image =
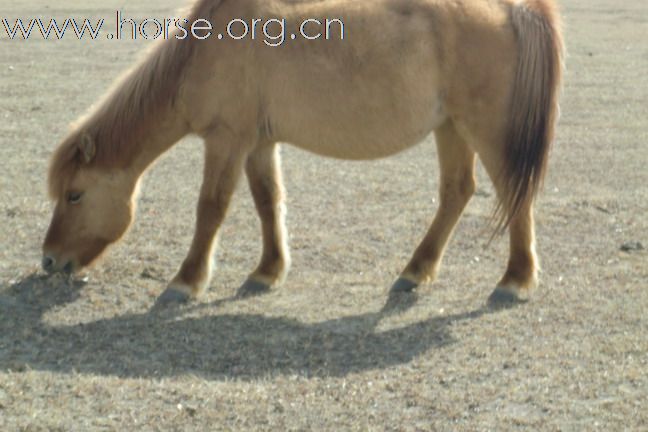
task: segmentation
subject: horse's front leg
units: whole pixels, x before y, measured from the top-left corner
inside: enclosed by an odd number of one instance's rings
[[[266,291],[282,282],[290,265],[290,260],[285,223],[284,189],[281,171],[279,149],[275,143],[261,141],[249,156],[245,168],[250,188],[261,222],[263,245],[261,258],[258,266],[239,290],[239,295],[247,295],[260,293]]]
[[[194,236],[189,252],[177,274],[171,282],[165,292],[158,298],[158,303],[184,302],[196,298],[203,292],[210,282],[212,266],[212,257],[219,228],[224,218],[232,195],[243,170],[248,151],[246,144],[234,138],[229,134],[222,132],[211,134],[205,138],[205,153],[204,176],[197,208],[197,218]]]

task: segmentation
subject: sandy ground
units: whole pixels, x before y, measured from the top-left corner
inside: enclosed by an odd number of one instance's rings
[[[565,430],[648,430],[648,252],[620,249],[638,242],[648,248],[648,44],[648,4],[643,0],[564,0],[563,5],[569,54],[561,123],[547,184],[538,206],[538,247],[543,266],[542,283],[530,304],[497,312],[483,307],[505,264],[507,241],[503,237],[487,247],[487,218],[493,206],[492,188],[480,170],[480,185],[450,246],[440,278],[400,312],[383,311],[388,288],[423,235],[436,207],[437,165],[432,139],[399,156],[373,163],[351,163],[323,159],[288,147],[283,150],[294,267],[285,286],[262,297],[233,302],[230,298],[256,262],[260,247],[258,222],[245,184],[241,185],[222,232],[216,277],[201,303],[156,313],[148,311],[183,257],[190,241],[201,161],[200,143],[193,139],[183,141],[161,160],[145,181],[138,220],[128,238],[82,280],[46,279],[39,272],[40,246],[51,212],[45,189],[46,160],[68,126],[147,45],[133,42],[10,41],[0,36],[0,396],[0,430]],[[10,18],[36,15],[110,17],[123,2],[52,2],[0,0],[1,15]],[[135,17],[171,15],[177,1],[134,1],[124,11]]]

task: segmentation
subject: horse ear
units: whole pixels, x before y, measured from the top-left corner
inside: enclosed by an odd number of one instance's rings
[[[80,153],[83,158],[83,160],[86,164],[91,162],[94,158],[96,151],[96,146],[94,141],[90,135],[84,134],[81,139],[78,145],[78,149]]]

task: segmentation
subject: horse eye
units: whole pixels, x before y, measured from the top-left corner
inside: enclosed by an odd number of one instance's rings
[[[73,204],[78,204],[81,200],[83,194],[80,192],[69,192],[67,196],[67,199],[68,203]]]

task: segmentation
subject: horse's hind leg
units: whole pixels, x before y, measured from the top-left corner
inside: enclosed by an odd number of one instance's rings
[[[436,137],[441,175],[440,188],[440,204],[433,222],[428,232],[400,277],[392,287],[392,291],[410,291],[420,284],[436,277],[445,248],[457,222],[467,204],[474,192],[475,186],[474,170],[475,162],[475,153],[459,135],[452,123],[449,121],[436,131]]]
[[[537,284],[537,273],[538,261],[535,249],[535,239],[533,209],[533,203],[531,202],[523,206],[512,219],[509,226],[509,256],[506,271],[489,299],[489,303],[504,303],[524,301],[528,299],[530,290]],[[498,181],[498,174],[501,170],[503,159],[503,152],[490,150],[479,155],[500,196],[504,195],[504,189],[506,185]]]
[[[236,138],[230,133],[219,131],[207,136],[205,140],[205,153],[204,176],[199,198],[195,232],[189,252],[177,274],[159,299],[158,303],[182,302],[199,296],[209,284],[211,273],[213,251],[218,230],[225,216],[230,200],[242,171],[247,156],[246,143]]]
[[[250,188],[261,222],[263,245],[261,259],[256,269],[238,291],[240,295],[253,294],[265,291],[275,285],[281,283],[287,272],[290,264],[290,258],[287,243],[285,224],[284,190],[280,164],[280,157],[278,145],[268,142],[261,142],[249,156],[246,165],[246,172]]]
[[[523,301],[528,299],[529,292],[537,283],[537,258],[535,248],[535,241],[533,211],[532,203],[525,207],[512,219],[510,227],[510,253],[506,271],[489,300],[492,303]]]

